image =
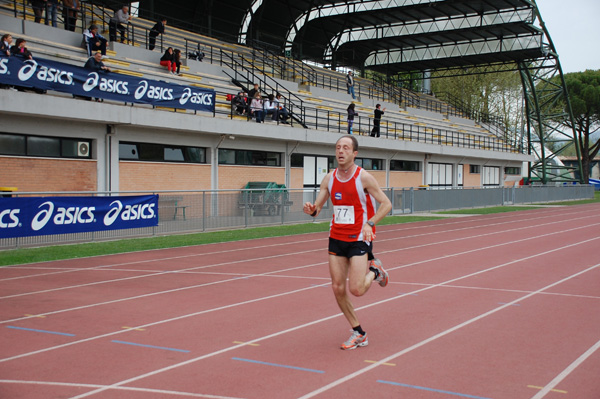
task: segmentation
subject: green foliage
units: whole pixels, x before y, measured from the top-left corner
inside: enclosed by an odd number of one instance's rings
[[[589,178],[591,161],[596,157],[600,149],[600,139],[594,139],[592,135],[600,129],[600,70],[587,70],[584,72],[570,73],[564,75],[574,120],[574,126],[570,120],[561,122],[576,132],[578,146],[582,164],[583,182],[587,183]],[[564,105],[566,111],[566,102]]]

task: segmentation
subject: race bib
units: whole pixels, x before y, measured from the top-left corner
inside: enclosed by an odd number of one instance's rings
[[[354,206],[334,206],[334,222],[337,224],[355,224],[354,211]]]

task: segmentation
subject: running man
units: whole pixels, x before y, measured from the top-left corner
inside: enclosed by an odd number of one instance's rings
[[[319,193],[314,204],[308,202],[304,204],[303,211],[314,217],[318,215],[330,196],[334,211],[329,237],[329,267],[334,295],[342,312],[352,327],[353,332],[350,338],[341,345],[341,349],[354,349],[359,346],[368,346],[367,334],[362,328],[349,297],[346,287],[348,281],[350,293],[355,296],[363,296],[375,280],[384,288],[388,283],[388,275],[378,259],[368,260],[368,253],[372,252],[372,242],[375,238],[375,225],[389,213],[392,207],[390,202],[372,175],[354,163],[358,150],[358,140],[353,136],[343,136],[336,143],[336,156],[338,168],[327,174],[321,183]],[[374,199],[381,205],[375,213]]]

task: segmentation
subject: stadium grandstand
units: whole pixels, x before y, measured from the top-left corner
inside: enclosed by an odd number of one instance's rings
[[[535,75],[541,70],[561,71],[546,32],[538,26],[540,17],[534,2],[523,0],[455,1],[413,0],[360,1],[201,1],[130,3],[134,16],[126,28],[125,42],[111,41],[104,62],[113,72],[97,76],[82,68],[89,56],[82,45],[82,32],[94,23],[108,39],[109,21],[119,4],[81,1],[75,32],[64,29],[60,11],[57,27],[36,22],[29,3],[18,0],[0,0],[0,31],[26,40],[34,62],[23,61],[33,72],[21,81],[23,66],[10,67],[6,58],[0,73],[5,88],[0,90],[0,171],[0,186],[15,187],[20,192],[90,192],[107,193],[221,190],[240,190],[255,182],[269,182],[290,190],[316,189],[326,172],[335,167],[334,143],[348,131],[347,108],[354,101],[358,114],[352,127],[360,146],[358,162],[386,188],[453,187],[508,187],[517,185],[527,173],[523,166],[540,158],[531,152],[533,137],[510,137],[491,115],[479,115],[441,100],[427,90],[416,92],[403,88],[401,82],[392,78],[406,72],[420,71],[425,89],[432,70],[452,71],[474,65],[514,65],[536,87]],[[261,125],[235,111],[231,99],[240,91],[248,92],[256,82],[263,96],[280,93],[290,116],[289,124],[268,118]],[[167,47],[180,49],[184,55],[180,75],[173,75],[158,63]],[[168,19],[165,34],[158,36],[155,51],[148,50],[150,32],[159,15]],[[370,137],[376,103],[387,109],[381,121],[380,137]],[[195,213],[175,194],[167,206],[189,218]],[[346,73],[355,70],[355,100],[347,92]],[[531,112],[532,130],[545,125],[538,112]],[[365,78],[371,70],[387,79]]]

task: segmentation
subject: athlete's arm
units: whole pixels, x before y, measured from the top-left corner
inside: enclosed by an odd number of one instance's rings
[[[372,195],[379,204],[377,211],[374,216],[369,219],[371,221],[376,224],[380,221],[391,211],[392,207],[391,202],[385,194],[381,189],[377,181],[374,176],[364,170],[361,174],[361,179],[363,186],[368,193]]]
[[[314,204],[307,202],[304,204],[303,211],[307,214],[316,217],[320,212],[322,208],[328,200],[329,196],[328,186],[331,176],[332,172],[329,172],[322,181],[320,186],[320,190]]]

